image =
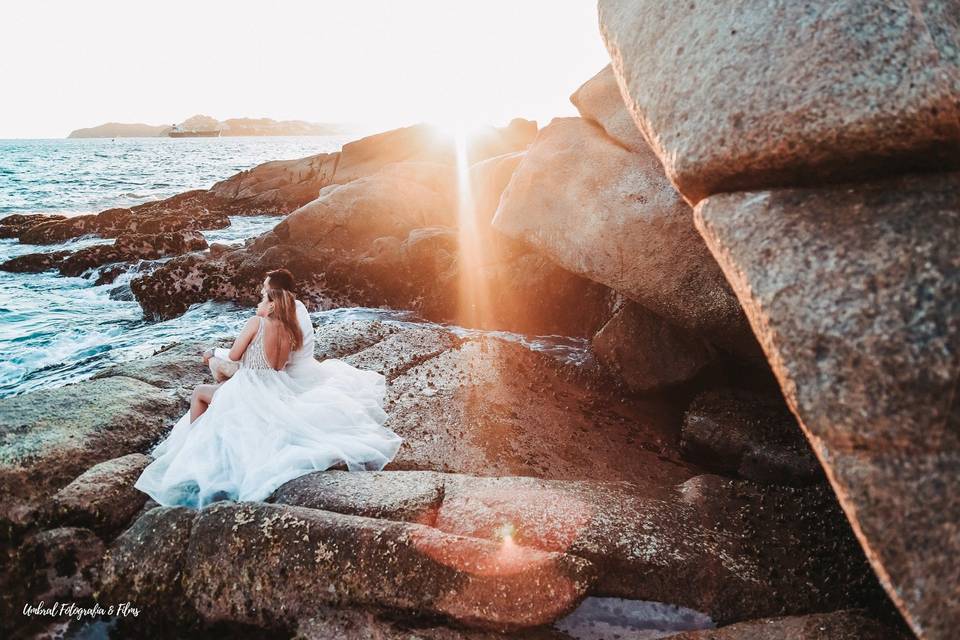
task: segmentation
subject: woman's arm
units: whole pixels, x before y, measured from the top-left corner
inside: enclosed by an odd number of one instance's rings
[[[245,351],[256,334],[259,322],[262,320],[257,316],[253,316],[247,322],[234,342],[229,353],[230,360],[240,361]]]

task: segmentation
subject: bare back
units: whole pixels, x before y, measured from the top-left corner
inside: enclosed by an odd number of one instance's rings
[[[291,341],[288,334],[284,331],[280,322],[269,318],[264,318],[263,337],[262,335],[264,354],[267,362],[274,370],[282,370],[288,362],[291,351]]]

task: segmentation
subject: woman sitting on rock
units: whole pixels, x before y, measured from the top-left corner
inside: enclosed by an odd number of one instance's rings
[[[303,474],[343,464],[350,470],[380,470],[395,456],[402,439],[383,425],[387,417],[382,407],[385,394],[385,378],[381,374],[356,368],[338,359],[314,360],[309,375],[291,376],[283,367],[304,342],[292,292],[271,286],[268,276],[256,314],[248,320],[229,352],[230,360],[239,361],[239,368],[227,381],[196,394],[190,410],[152,452],[154,459],[134,485],[162,505],[181,505],[200,508],[216,500],[265,500],[279,485]],[[207,402],[197,403],[195,397],[208,392]]]

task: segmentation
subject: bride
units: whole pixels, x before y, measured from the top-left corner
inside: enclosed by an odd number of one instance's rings
[[[213,388],[209,402],[196,402],[152,452],[154,458],[134,485],[163,506],[179,505],[200,508],[216,500],[264,501],[279,485],[306,473],[344,463],[349,470],[381,470],[395,455],[403,439],[383,425],[387,417],[382,407],[385,394],[385,378],[377,372],[360,370],[340,360],[313,361],[309,375],[291,376],[284,368],[293,353],[299,352],[305,340],[297,318],[295,297],[289,290],[271,287],[268,276],[256,314],[249,319],[230,350],[230,360],[239,361],[239,370],[224,383]]]

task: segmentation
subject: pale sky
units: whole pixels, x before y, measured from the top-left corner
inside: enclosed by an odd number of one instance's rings
[[[63,137],[74,129],[110,122],[174,123],[200,112],[220,119],[246,117],[361,123],[382,129],[422,121],[503,123],[516,116],[538,119],[542,127],[552,116],[575,114],[568,95],[609,61],[599,34],[595,0],[260,0],[254,1],[184,0],[16,0],[0,4],[0,138]]]

